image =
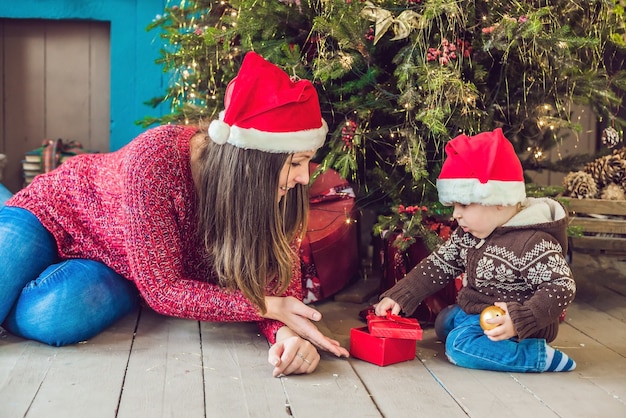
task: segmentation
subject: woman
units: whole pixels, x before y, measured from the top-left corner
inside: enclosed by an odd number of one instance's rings
[[[349,356],[346,349],[320,333],[311,320],[320,320],[320,313],[300,302],[302,292],[297,248],[308,214],[309,161],[324,141],[328,129],[321,116],[317,94],[309,81],[291,81],[287,74],[255,53],[248,53],[236,78],[229,84],[220,118],[210,124],[208,132],[202,127],[168,125],[148,130],[117,152],[76,156],[51,172],[40,176],[9,200],[0,213],[0,322],[11,333],[53,345],[65,345],[88,339],[131,311],[137,304],[136,291],[149,306],[161,314],[206,321],[256,321],[272,345],[268,356],[274,376],[314,372],[320,358],[317,347],[339,356]]]

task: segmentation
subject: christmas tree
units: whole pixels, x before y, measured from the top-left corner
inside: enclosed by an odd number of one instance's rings
[[[231,1],[185,0],[167,7],[148,29],[159,30],[164,44],[159,62],[172,79],[165,96],[153,99],[154,105],[169,101],[172,112],[163,118],[145,118],[144,124],[191,121],[200,118],[213,118],[221,110],[225,85],[234,76],[245,51],[254,50],[295,76],[314,80],[319,92],[324,116],[331,128],[330,140],[320,154],[321,167],[332,167],[354,183],[361,206],[375,205],[379,213],[390,215],[379,219],[378,229],[398,227],[400,221],[405,234],[398,242],[401,246],[411,245],[413,236],[427,233],[421,220],[425,210],[406,211],[406,207],[426,207],[430,213],[439,213],[434,184],[442,160],[444,143],[460,133],[473,134],[501,127],[516,149],[526,169],[549,169],[567,171],[586,161],[549,161],[541,157],[545,151],[580,133],[583,128],[572,117],[572,105],[586,105],[596,114],[607,139],[621,140],[626,122],[618,113],[626,86],[626,71],[622,69],[626,42],[623,0],[531,0],[527,1],[473,0],[334,1],[328,0],[253,0]]]

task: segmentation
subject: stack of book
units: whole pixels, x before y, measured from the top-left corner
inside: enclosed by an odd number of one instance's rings
[[[35,176],[42,173],[42,166],[41,162],[42,158],[43,146],[34,150],[28,151],[25,155],[22,161],[22,166],[24,181],[24,187],[31,183]]]
[[[55,140],[45,140],[42,146],[33,150],[26,152],[22,164],[22,168],[24,180],[24,186],[29,185],[36,176],[49,171],[71,158],[79,154],[95,151],[87,151],[83,150],[82,145],[75,141],[65,142],[61,139]]]
[[[7,158],[5,154],[0,154],[0,182],[1,180],[2,182],[4,169],[7,163]]]

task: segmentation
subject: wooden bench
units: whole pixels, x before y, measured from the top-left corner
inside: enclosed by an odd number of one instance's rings
[[[622,253],[626,254],[626,201],[620,200],[586,199],[580,199],[560,198],[568,209],[570,213],[570,226],[582,230],[582,236],[571,236],[571,244],[574,250],[588,252],[613,253],[617,254]]]
[[[571,265],[577,273],[577,277],[586,276],[592,278],[594,283],[614,288],[619,288],[626,292],[626,201],[617,201],[598,199],[580,199],[558,198],[568,208],[570,215],[570,243]]]

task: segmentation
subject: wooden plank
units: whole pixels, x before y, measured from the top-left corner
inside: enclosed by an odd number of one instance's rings
[[[14,193],[23,187],[22,162],[24,153],[41,145],[44,135],[44,119],[45,109],[44,102],[45,58],[44,29],[40,22],[15,20],[4,20],[4,92],[3,101],[12,105],[5,107],[5,115],[3,131],[7,148],[8,164],[5,170],[3,183]]]
[[[607,254],[591,251],[579,251],[575,250],[572,254],[571,262],[571,266],[577,286],[581,286],[581,279],[587,279],[592,282],[600,284],[615,284],[622,283],[623,288],[622,295],[626,295],[626,289],[624,285],[626,282],[626,253]],[[596,301],[596,304],[602,306],[602,301]],[[577,292],[577,298],[582,296]]]
[[[582,237],[571,237],[572,247],[577,250],[584,250],[596,252],[602,251],[607,252],[623,253],[626,252],[626,238],[603,237],[593,236],[584,236]]]
[[[321,416],[338,417],[380,417],[381,413],[376,404],[372,399],[371,394],[354,367],[353,361],[343,358],[339,359],[327,353],[322,353],[322,360],[315,373],[307,375],[288,376],[280,379],[283,383],[289,408],[288,413],[299,418],[316,418]]]
[[[458,404],[437,381],[419,359],[382,367],[356,359],[350,359],[350,363],[371,396],[374,404],[382,416],[421,416],[444,417],[465,416],[465,412]],[[364,326],[365,322],[360,319],[358,315],[359,311],[370,306],[366,303],[358,304],[331,302],[325,302],[315,305],[323,315],[323,322],[320,327],[327,335],[331,335],[343,345],[349,348],[350,329]],[[428,399],[428,402],[419,402],[419,399]],[[416,351],[420,352],[421,340]],[[407,388],[410,388],[411,394],[407,395]]]
[[[267,362],[268,344],[264,336],[260,336],[256,323],[201,323],[202,357],[204,366],[205,392],[205,400],[207,416],[224,417],[245,417],[249,416],[268,417],[286,416],[286,396],[280,379],[272,377],[272,366]]]
[[[5,119],[6,117],[4,109],[5,98],[4,87],[4,66],[5,58],[4,60],[5,53],[4,49],[5,29],[5,25],[6,19],[0,19],[0,153],[7,154],[7,139],[4,133]]]
[[[363,269],[361,273],[361,278],[351,285],[342,290],[333,296],[333,300],[339,302],[365,303],[380,292],[380,277],[374,276],[367,269]]]
[[[619,309],[620,313],[612,314],[598,310],[592,306],[581,302],[573,304],[569,310],[568,308],[566,323],[575,328],[582,333],[589,336],[597,341],[602,341],[603,346],[626,358],[626,321],[622,318],[626,317],[626,305]]]
[[[454,417],[466,417],[467,415],[463,408],[448,392],[446,387],[442,385],[420,359],[380,367],[357,359],[351,359],[350,361],[359,377],[363,380],[363,384],[368,388],[374,402],[379,409],[382,416],[394,417],[399,416]],[[422,350],[418,348],[418,353]]]
[[[19,417],[26,416],[32,401],[37,396],[37,392],[55,360],[55,354],[50,348],[32,341],[26,341],[11,335],[5,335],[0,340],[0,349],[2,356],[0,363],[0,405],[2,405],[2,414],[7,417]]]
[[[525,387],[543,401],[559,416],[626,416],[626,385],[623,380],[626,369],[626,305],[624,296],[607,289],[602,283],[605,277],[576,277],[577,281],[577,298],[568,309],[565,323],[561,327],[559,335],[553,346],[560,348],[574,358],[577,363],[577,369],[572,372],[521,376],[520,381]]]
[[[185,417],[204,417],[204,392],[202,354],[200,339],[200,328],[197,321],[166,317],[157,314],[149,308],[143,308],[141,317],[130,357],[117,417],[153,417],[178,416],[183,410]]]
[[[515,375],[520,383],[538,399],[542,401],[556,416],[571,417],[611,417],[626,416],[626,387],[624,376],[626,369],[626,359],[621,355],[608,348],[601,342],[569,325],[571,323],[576,324],[580,319],[573,319],[574,313],[572,308],[572,315],[561,328],[558,338],[553,345],[561,349],[573,357],[577,363],[576,370],[566,373],[554,373]],[[623,327],[615,332],[623,331]]]
[[[90,50],[89,77],[90,82],[89,87],[90,112],[89,117],[89,137],[83,144],[86,149],[104,152],[110,151],[110,94],[111,90],[110,83],[110,27],[109,23],[103,22],[90,22],[89,29]]]
[[[590,256],[583,260],[573,259],[572,269],[576,283],[576,302],[573,309],[577,309],[580,306],[585,306],[585,312],[591,316],[595,312],[601,312],[626,324],[626,286],[620,277],[615,278],[613,274],[597,274],[602,272],[591,270],[591,273],[587,273],[586,265],[586,260],[594,258]],[[595,321],[597,327],[604,328],[604,324],[600,321]],[[603,335],[599,335],[595,337],[603,342]],[[576,311],[568,309],[568,313]],[[613,327],[608,328],[612,331]]]
[[[575,307],[569,308],[567,324],[562,325],[561,334],[554,345],[573,356],[579,364],[577,371],[566,373],[550,373],[534,374],[504,373],[465,369],[453,365],[446,359],[443,345],[437,341],[432,328],[424,330],[424,339],[418,343],[417,355],[419,360],[401,363],[382,368],[355,360],[350,360],[383,416],[400,416],[412,411],[420,411],[415,415],[434,416],[487,416],[499,414],[504,410],[511,416],[620,416],[625,412],[623,373],[625,362],[623,353],[626,332],[621,321],[615,320],[588,304],[589,312],[577,312]],[[603,357],[611,359],[597,371],[593,359]],[[326,319],[330,312],[338,311],[333,303],[333,309],[320,305]],[[591,322],[582,325],[576,316],[583,315]],[[621,301],[625,310],[624,297],[616,295],[615,306]],[[604,404],[600,407],[594,407],[596,398]],[[343,319],[352,327],[355,321]],[[599,375],[601,381],[597,381],[590,375]],[[337,327],[337,321],[333,319],[331,327]],[[607,341],[607,347],[595,341]],[[359,311],[355,307],[353,316]],[[626,315],[618,312],[612,315]],[[596,329],[590,326],[596,322]],[[607,366],[614,364],[614,370]],[[575,328],[571,326],[573,322],[577,324]],[[428,374],[421,372],[425,368]]]
[[[598,416],[622,416],[626,409],[621,397],[613,398],[605,388],[598,387],[598,383],[591,378],[591,374],[595,375],[596,367],[588,362],[597,356],[608,356],[617,368],[614,372],[602,367],[604,376],[619,376],[623,381],[622,366],[625,360],[575,329],[564,325],[558,338],[553,345],[571,355],[578,362],[578,370],[566,373],[505,373],[465,369],[452,365],[445,360],[442,347],[427,363],[429,369],[470,416],[490,416],[506,409],[508,416],[568,416],[575,417]],[[588,351],[582,354],[580,350],[586,347]],[[596,406],[599,401],[603,406]]]
[[[607,251],[617,253],[626,252],[626,219],[618,217],[626,214],[626,201],[619,201],[599,199],[579,199],[561,198],[570,212],[571,216],[571,220],[570,225],[582,228],[584,234],[587,234],[581,237],[571,237],[572,247],[577,250],[599,252],[603,252]],[[579,214],[599,215],[604,218],[598,217],[575,216]]]
[[[581,217],[573,217],[571,220],[571,226],[578,226],[582,227],[584,232],[595,233],[618,234],[626,234],[626,220],[608,219],[585,218]]]
[[[406,415],[442,417],[463,416],[486,416],[499,413],[503,410],[516,409],[540,416],[546,414],[546,408],[531,395],[526,393],[510,376],[498,373],[464,369],[450,364],[445,355],[443,345],[437,340],[432,328],[424,329],[424,339],[417,344],[417,360],[381,367],[352,358],[350,362],[368,390],[382,416],[401,416]],[[367,306],[333,302],[318,304],[318,309],[324,314],[324,322],[328,324],[334,335],[343,344],[349,345],[349,329],[365,324],[357,318],[359,310]],[[476,393],[459,395],[455,393],[457,385],[478,388]],[[493,387],[502,387],[502,399],[494,398]]]
[[[361,303],[357,304],[348,302],[324,301],[313,305],[322,315],[322,320],[317,324],[319,329],[326,335],[328,335],[340,342],[346,349],[349,349],[350,337],[350,329],[364,326],[365,322],[358,315],[361,310],[366,308],[370,305],[367,303]]]
[[[39,146],[46,137],[78,140],[87,148],[107,152],[110,148],[110,71],[109,24],[102,22],[89,21],[81,22],[72,21],[10,20],[3,20],[3,34],[2,69],[4,82],[0,97],[3,103],[11,103],[11,107],[4,106],[0,144],[8,156],[9,164],[5,171],[4,184],[14,193],[23,186],[21,163],[24,153]]]
[[[418,345],[418,356],[439,383],[469,416],[492,416],[501,415],[502,411],[507,411],[507,416],[552,416],[551,410],[532,393],[528,392],[518,381],[519,374],[468,369],[456,366],[449,362],[445,355],[445,346],[435,337],[434,330],[430,329],[425,332],[425,337],[422,343]]]
[[[312,375],[293,376],[282,378],[290,410],[294,417],[338,416],[379,417],[381,413],[378,406],[372,400],[371,394],[355,367],[355,362],[361,361],[356,359],[337,358],[329,353],[321,352],[322,358],[317,370]],[[339,341],[342,346],[349,349],[349,333],[351,327],[363,325],[355,313],[364,305],[326,301],[313,306],[322,313],[323,319],[316,323],[321,332]]]
[[[90,109],[90,55],[89,22],[59,22],[47,21],[45,24],[46,30],[46,74],[45,111],[46,137],[53,139],[60,138],[67,140],[85,141],[89,139]]]
[[[56,418],[111,417],[115,416],[137,317],[136,313],[127,316],[93,339],[84,343],[57,348],[30,341],[25,341],[13,336],[0,339],[0,350],[2,354],[0,365],[0,393],[1,417],[18,417],[22,416]]]
[[[381,416],[367,391],[348,360],[336,358],[326,353],[322,353],[322,361],[316,372],[310,375],[296,375],[284,377],[278,379],[271,376],[272,367],[267,361],[268,345],[264,338],[258,334],[256,324],[208,324],[202,324],[202,335],[206,374],[205,381],[214,383],[206,388],[206,398],[207,410],[214,416],[275,416],[292,415],[298,417],[340,416]],[[320,329],[328,335],[325,322],[320,324]]]
[[[626,201],[622,200],[591,199],[572,199],[563,197],[558,199],[563,201],[565,205],[570,211],[589,214],[621,215],[626,215]]]
[[[443,345],[437,341],[432,328],[424,331],[424,340],[419,342],[417,352],[418,360],[402,363],[381,368],[355,359],[350,361],[369,392],[383,416],[399,416],[412,412],[416,415],[433,416],[489,416],[503,410],[520,412],[511,412],[512,416],[526,416],[534,414],[541,416],[552,415],[551,411],[537,395],[526,391],[518,381],[517,374],[512,374],[464,369],[450,364],[445,356]],[[330,316],[328,310],[323,304],[321,309],[326,317]],[[557,374],[542,374],[548,379]],[[345,320],[351,327],[355,321]],[[331,326],[337,327],[337,321],[333,321]],[[352,309],[355,316],[358,309]],[[429,401],[420,402],[421,398]],[[573,374],[571,378],[577,379]]]
[[[337,359],[325,353],[315,374],[276,379],[271,376],[271,367],[267,362],[267,342],[258,333],[256,324],[213,324],[163,317],[150,312],[143,314],[133,343],[136,318],[130,315],[88,343],[62,348],[55,348],[9,336],[0,339],[0,417],[106,417],[203,416],[292,416],[296,417],[349,416],[377,417],[382,416],[482,416],[501,415],[504,410],[507,416],[626,416],[626,298],[623,291],[612,289],[613,279],[604,275],[579,275],[574,265],[578,292],[554,345],[572,356],[578,363],[576,371],[565,373],[505,373],[466,369],[452,365],[445,357],[443,345],[437,341],[432,328],[424,329],[424,339],[418,343],[416,360],[380,367],[355,359]],[[350,328],[363,325],[357,313],[367,305],[328,301],[314,305],[324,314],[318,328],[348,346]]]

